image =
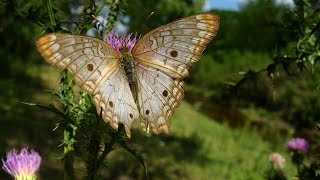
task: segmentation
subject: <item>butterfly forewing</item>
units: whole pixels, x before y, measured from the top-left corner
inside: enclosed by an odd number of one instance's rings
[[[110,46],[102,41],[97,39],[84,36],[80,36],[67,34],[52,33],[54,34],[48,34],[39,38],[36,42],[38,50],[46,61],[51,64],[59,68],[63,69],[67,69],[73,74],[78,85],[82,88],[86,90],[92,94],[97,86],[101,85],[102,79],[107,76],[114,70],[113,68],[117,63],[120,55]]]
[[[206,46],[217,33],[219,25],[219,16],[212,14],[206,13],[196,15],[181,19],[160,27],[148,33],[139,40],[133,50],[132,54],[136,62],[135,72],[136,72],[138,92],[138,108],[140,112],[142,128],[148,130],[150,126],[154,133],[169,132],[168,118],[179,104],[183,96],[183,78],[187,76],[192,63],[199,60],[203,51]]]
[[[148,33],[139,40],[133,50],[132,54],[137,62],[159,69],[173,77],[178,78],[183,78],[187,76],[189,72],[188,71],[192,63],[199,60],[202,53],[206,46],[217,33],[219,25],[219,17],[214,14],[207,13],[203,14],[200,14],[181,19],[160,27]]]
[[[116,129],[119,122],[124,123],[128,136],[130,136],[130,128],[133,120],[139,117],[139,113],[128,84],[127,78],[119,62],[120,54],[115,51],[110,45],[100,40],[90,37],[67,34],[53,33],[41,37],[35,42],[38,50],[46,61],[51,64],[62,69],[68,69],[73,74],[78,85],[82,88],[93,94],[98,113],[101,113],[103,118],[106,122],[110,122],[111,126]]]

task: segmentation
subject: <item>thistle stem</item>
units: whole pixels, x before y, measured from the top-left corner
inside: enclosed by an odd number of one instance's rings
[[[115,140],[112,135],[112,137],[110,141],[105,143],[104,145],[104,149],[100,156],[99,155],[100,149],[100,145],[102,140],[100,134],[97,133],[100,131],[93,131],[93,133],[90,139],[89,152],[89,156],[87,168],[88,172],[88,176],[87,179],[90,180],[94,180],[98,179],[99,170],[100,170],[102,164],[103,164],[106,157],[112,150],[112,148],[115,142]],[[96,119],[97,120],[96,124],[96,128],[100,128],[98,127],[102,125],[101,124],[100,122],[102,122],[98,115]]]
[[[74,174],[74,166],[73,168],[74,158],[73,154],[74,150],[74,146],[76,130],[77,129],[72,119],[70,118],[66,118],[68,119],[65,119],[66,126],[64,130],[64,179],[67,180],[71,180],[75,179]],[[72,86],[74,84],[69,82],[73,80],[68,76],[70,76],[67,71],[68,70],[66,70],[62,72],[61,77],[61,94],[60,101],[62,102],[64,111],[67,115],[67,117],[71,117],[68,115],[71,110],[68,108],[71,108],[70,103],[71,101],[72,103],[73,95]]]

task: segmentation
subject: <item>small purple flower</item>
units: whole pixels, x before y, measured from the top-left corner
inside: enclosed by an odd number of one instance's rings
[[[27,148],[23,148],[20,152],[19,154],[18,151],[14,149],[7,153],[6,160],[2,159],[3,166],[2,168],[8,173],[13,176],[15,180],[35,180],[36,178],[36,173],[38,170],[40,166],[41,162],[41,158],[39,154],[36,151],[32,150],[28,150]]]
[[[297,152],[307,153],[309,146],[309,145],[308,141],[303,138],[302,138],[296,137],[298,138],[293,138],[288,141],[287,146],[289,150]]]
[[[107,43],[111,45],[116,51],[120,53],[124,50],[124,51],[131,52],[134,46],[140,37],[137,37],[137,35],[133,36],[135,37],[131,39],[131,38],[133,34],[131,33],[127,35],[124,35],[120,36],[116,33],[114,29],[109,32],[108,33],[106,39]]]

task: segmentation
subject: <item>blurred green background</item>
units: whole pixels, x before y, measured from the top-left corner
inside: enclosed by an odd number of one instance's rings
[[[170,120],[171,135],[150,135],[144,133],[136,126],[130,141],[143,153],[151,179],[264,179],[266,169],[271,166],[268,157],[271,152],[279,152],[287,159],[284,171],[291,180],[296,172],[289,159],[289,154],[286,150],[286,140],[293,135],[305,137],[314,144],[310,156],[319,154],[319,144],[320,132],[315,126],[320,120],[319,66],[307,67],[311,71],[299,71],[298,65],[282,66],[277,67],[276,78],[270,78],[270,71],[260,71],[269,66],[279,54],[291,56],[295,54],[298,35],[290,22],[290,12],[295,8],[272,0],[257,0],[242,4],[238,10],[230,10],[214,9],[210,10],[220,16],[221,23],[218,35],[208,46],[199,62],[195,63],[191,71],[191,75],[186,80],[185,99]],[[0,88],[0,153],[3,158],[6,152],[13,148],[28,147],[36,149],[44,159],[39,173],[41,179],[63,179],[62,163],[63,149],[60,145],[63,138],[62,130],[54,130],[58,117],[41,109],[26,105],[21,102],[48,104],[54,100],[49,90],[57,89],[59,82],[59,71],[45,63],[36,51],[34,43],[35,39],[41,35],[45,26],[50,23],[45,1],[32,0],[28,1],[18,0],[6,1],[0,0],[0,7]],[[161,0],[138,1],[126,1],[121,6],[122,14],[121,23],[131,31],[144,34],[154,28],[179,18],[201,12],[204,6],[205,0],[179,0],[175,1]],[[107,179],[143,179],[144,175],[143,166],[128,153],[119,149],[109,155],[102,176]],[[56,15],[69,25],[72,20],[70,9],[75,5],[84,7],[90,2],[84,1],[57,1],[53,2]],[[77,175],[80,180],[84,174],[83,165],[79,161]],[[0,171],[0,179],[9,179],[4,171]],[[318,1],[312,1],[315,8]]]

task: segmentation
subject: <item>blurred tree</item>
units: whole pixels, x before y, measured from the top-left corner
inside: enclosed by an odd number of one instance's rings
[[[204,0],[177,0],[173,1],[167,0],[150,0],[146,1],[142,0],[137,0],[133,3],[129,4],[124,8],[126,16],[127,14],[130,18],[129,25],[131,32],[138,32],[144,34],[151,29],[155,28],[172,21],[178,18],[184,17],[192,14],[201,12],[202,8],[204,4]]]
[[[241,11],[220,10],[217,9],[210,11],[217,14],[220,16],[220,24],[219,31],[217,36],[214,40],[215,43],[210,43],[208,48],[217,50],[221,49],[225,50],[236,49],[240,49],[242,45],[241,44],[236,42],[236,39],[240,36],[239,31],[241,24],[239,17],[241,13]],[[214,54],[216,53],[212,53],[210,54]]]
[[[272,51],[276,45],[285,46],[287,41],[284,40],[288,35],[280,25],[283,23],[283,17],[285,13],[289,11],[288,6],[277,3],[275,0],[257,0],[255,1],[249,1],[241,6],[241,12],[239,16],[239,21],[240,25],[237,33],[242,34],[235,37],[235,43],[243,50],[266,51]]]
[[[31,16],[28,14],[29,8],[28,10],[22,1],[19,5],[16,1],[2,1],[0,5],[0,19],[1,23],[0,32],[0,42],[1,40],[0,49],[0,56],[3,58],[0,62],[0,77],[8,77],[17,72],[19,69],[18,67],[16,72],[11,69],[13,65],[14,61],[28,61],[33,52],[32,48],[33,36],[40,30],[30,21],[29,21],[27,16]]]
[[[0,45],[0,55],[4,58],[0,63],[0,77],[6,77],[13,76],[16,74],[22,73],[26,70],[24,66],[17,66],[16,62],[31,63],[37,63],[42,62],[38,57],[35,52],[34,45],[34,40],[41,32],[41,27],[49,27],[50,21],[48,14],[48,9],[44,1],[30,0],[31,1],[11,0],[5,0],[0,2],[0,19],[1,23],[0,32],[0,41],[2,42]],[[56,8],[53,13],[61,17],[61,11],[57,11]],[[60,6],[64,7],[62,2]],[[13,71],[12,66],[15,66]]]
[[[294,39],[289,32],[290,32],[280,26],[283,22],[283,17],[285,13],[289,11],[289,7],[285,5],[279,4],[274,0],[258,0],[254,1],[249,1],[241,5],[240,11],[212,10],[212,12],[218,13],[221,19],[221,23],[220,30],[215,43],[218,49],[237,49],[243,51],[260,51],[269,53],[273,51],[275,46],[286,46],[288,41]]]

